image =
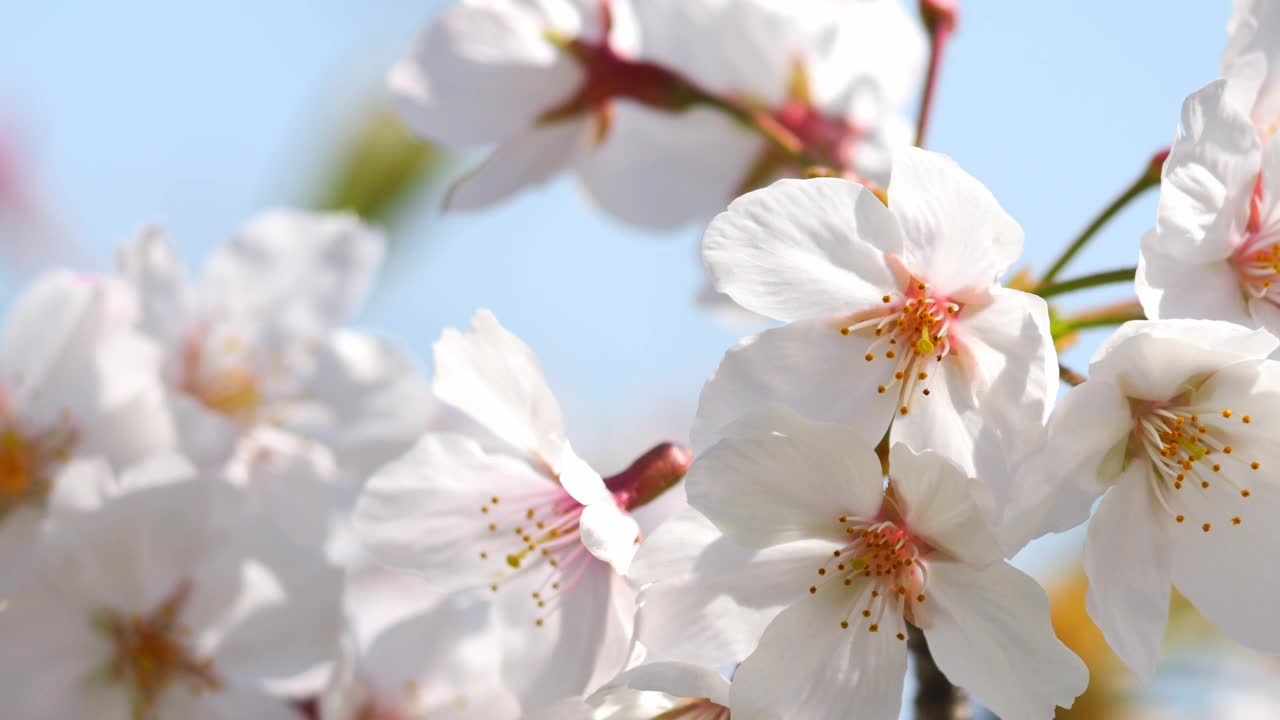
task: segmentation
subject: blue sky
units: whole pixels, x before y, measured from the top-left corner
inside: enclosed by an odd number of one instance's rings
[[[441,3],[433,0],[313,0],[85,3],[54,0],[40,3],[6,3],[0,12],[0,112],[19,121],[34,170],[48,197],[96,263],[108,263],[112,248],[144,221],[164,221],[192,262],[259,208],[308,201],[323,183],[334,149],[368,105],[382,99],[381,75]],[[560,181],[486,213],[439,218],[427,197],[394,232],[415,250],[400,257],[364,322],[397,338],[426,364],[430,343],[444,326],[464,324],[475,307],[489,307],[534,348],[563,403],[576,442],[607,466],[663,436],[682,437],[702,381],[742,329],[725,327],[690,303],[701,281],[694,250],[699,227],[656,236],[622,226],[587,205],[570,182]],[[1039,268],[1173,135],[1182,97],[1216,76],[1230,2],[1195,0],[1011,2],[964,0],[960,28],[943,74],[930,141],[987,184],[1027,232],[1026,264]],[[1079,262],[1078,271],[1134,264],[1139,236],[1151,221],[1155,197],[1147,197],[1110,226]],[[1087,354],[1082,348],[1068,357],[1080,366]]]

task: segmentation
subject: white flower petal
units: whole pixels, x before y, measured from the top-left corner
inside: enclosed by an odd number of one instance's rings
[[[910,531],[950,557],[970,565],[983,566],[1003,559],[1001,545],[976,497],[982,490],[976,482],[966,477],[958,466],[935,452],[916,453],[904,445],[896,444],[890,450],[891,486],[896,507],[902,512]]]
[[[1235,236],[1247,226],[1252,194],[1261,162],[1261,145],[1257,131],[1247,115],[1247,109],[1234,106],[1228,97],[1226,80],[1218,80],[1193,93],[1184,101],[1180,128],[1163,168],[1156,232],[1160,246],[1168,253],[1185,261],[1204,262],[1224,259],[1230,254]]]
[[[1090,522],[1084,550],[1084,568],[1090,582],[1086,602],[1088,613],[1118,656],[1144,680],[1154,675],[1168,615],[1172,568],[1170,526],[1173,522],[1154,497],[1147,464],[1135,461],[1106,495]]]
[[[722,535],[711,522],[691,508],[663,523],[644,541],[632,565],[630,577],[639,587],[652,582],[642,594],[642,605],[637,621],[637,637],[644,645],[666,657],[704,665],[740,662],[752,651],[768,623],[789,603],[806,597],[815,571],[838,545],[824,542],[801,542],[753,550],[737,545]]]
[[[628,688],[639,691],[660,692],[680,699],[708,699],[718,704],[727,706],[730,683],[722,674],[702,666],[677,662],[654,662],[630,669],[609,683],[602,692],[618,688]]]
[[[445,200],[447,210],[481,210],[503,201],[521,190],[547,182],[562,170],[572,166],[578,154],[588,148],[591,126],[588,119],[571,118],[537,126],[502,143],[478,166],[454,185]]]
[[[1224,259],[1201,262],[1186,261],[1172,256],[1162,248],[1160,235],[1149,233],[1144,236],[1135,284],[1138,297],[1147,317],[1153,320],[1185,318],[1220,320],[1245,325],[1253,325],[1239,280],[1229,261]]]
[[[1052,717],[1055,705],[1068,708],[1089,684],[1089,673],[1083,662],[1057,639],[1051,624],[1048,597],[1035,580],[1005,562],[996,562],[982,569],[951,562],[930,562],[927,616],[924,632],[934,659],[950,681],[972,693],[975,699],[1001,718]]]
[[[45,380],[60,363],[65,354],[78,350],[73,340],[84,331],[82,325],[91,314],[96,292],[94,286],[97,281],[87,277],[79,277],[66,270],[43,275],[18,296],[7,312],[0,335],[0,374],[6,393],[6,402],[20,407],[24,406],[35,389],[45,384]]]
[[[1236,98],[1244,108],[1251,108],[1254,122],[1262,131],[1273,127],[1280,115],[1280,50],[1273,41],[1274,32],[1280,25],[1280,16],[1276,12],[1276,4],[1264,0],[1235,0],[1229,26],[1230,42],[1222,60],[1221,76],[1243,86]]]
[[[557,702],[550,706],[536,710],[529,714],[524,714],[520,720],[595,720],[594,709],[578,698],[571,698]]]
[[[494,543],[488,514],[481,511],[493,497],[517,498],[556,489],[553,483],[521,460],[485,452],[473,439],[456,434],[440,433],[427,435],[408,454],[377,472],[369,481],[354,510],[353,525],[376,560],[391,567],[422,573],[431,585],[443,593],[492,583],[495,565],[481,561],[481,552]]]
[[[908,147],[896,152],[888,193],[890,209],[902,229],[905,266],[936,289],[952,295],[968,290],[984,290],[990,287],[1022,253],[1023,230],[999,205],[988,189],[945,155]]]
[[[538,117],[573,94],[583,78],[574,60],[547,40],[546,32],[555,28],[550,16],[527,3],[513,3],[500,0],[472,0],[445,8],[418,39],[408,54],[391,70],[388,80],[398,113],[410,128],[428,138],[451,145],[483,144],[502,141],[533,125]]]
[[[638,524],[630,515],[618,508],[611,498],[587,506],[581,514],[579,529],[582,543],[592,555],[612,566],[617,573],[626,575],[637,548],[640,531]]]
[[[884,254],[901,252],[902,236],[893,217],[876,196],[857,183],[843,179],[817,178],[808,180],[783,180],[739,198],[711,222],[703,238],[703,259],[715,287],[748,310],[781,320],[790,320],[840,315],[878,305],[882,296],[898,287]]]
[[[200,288],[205,301],[269,315],[270,322],[290,332],[311,336],[323,333],[351,318],[360,309],[374,285],[386,251],[385,236],[350,213],[319,213],[279,208],[257,215],[207,260]]]
[[[138,294],[142,313],[140,328],[149,335],[167,341],[177,340],[186,329],[186,317],[191,299],[191,285],[184,266],[174,252],[166,232],[160,227],[147,227],[137,233],[133,239],[118,250],[116,264],[118,272]]]
[[[726,353],[718,369],[702,390],[691,436],[695,455],[714,444],[722,435],[723,427],[745,414],[773,404],[782,404],[815,421],[849,425],[852,441],[873,447],[883,436],[896,409],[895,393],[877,393],[877,386],[891,378],[878,376],[864,359],[872,339],[856,333],[844,337],[836,323],[817,319],[799,321],[763,332],[738,344]]]
[[[1280,509],[1280,489],[1273,483],[1258,483],[1251,486],[1251,496],[1233,507],[1243,521],[1236,526],[1224,516],[1216,520],[1207,534],[1200,526],[1178,527],[1173,552],[1173,583],[1216,628],[1246,646],[1268,653],[1280,652],[1280,629],[1274,621],[1275,607],[1268,599],[1280,595],[1280,576],[1270,570],[1280,546],[1280,530],[1275,521]]]
[[[530,593],[541,588],[543,577],[531,573],[507,588],[497,599],[505,646],[503,680],[520,698],[525,707],[538,707],[564,697],[579,695],[613,677],[622,669],[630,656],[635,607],[635,594],[624,578],[616,574],[608,564],[587,555],[571,587],[561,587],[559,607],[552,611],[539,610],[530,599]],[[541,627],[534,622],[537,617],[544,618]]]
[[[156,717],[179,718],[186,720],[242,720],[246,718],[257,720],[297,720],[298,712],[287,700],[267,694],[257,689],[228,685],[215,692],[192,693],[179,685],[164,693],[156,709]]]
[[[1129,398],[1145,400],[1166,400],[1181,391],[1189,380],[1239,360],[1266,357],[1280,345],[1280,340],[1266,331],[1254,330],[1227,322],[1199,320],[1163,320],[1159,321],[1132,321],[1118,328],[1098,349],[1090,365],[1089,377],[1115,383]]]
[[[567,446],[560,407],[545,380],[531,350],[517,337],[501,326],[491,312],[481,309],[473,316],[470,328],[464,333],[447,328],[433,347],[436,369],[432,389],[438,398],[466,414],[518,451],[530,454],[555,471]]]
[[[685,481],[690,505],[705,514],[720,530],[741,546],[758,548],[805,539],[825,539],[839,537],[842,529],[837,519],[843,515],[872,519],[878,513],[884,486],[880,463],[873,451],[858,442],[844,426],[811,424],[780,408],[773,408],[773,416],[794,416],[781,422],[788,436],[753,434],[726,437],[696,459]]]
[[[854,609],[848,593],[834,591],[803,598],[779,614],[766,630],[756,650],[736,670],[730,692],[732,716],[736,720],[772,720],[785,717],[816,718],[843,717],[855,707],[859,717],[869,720],[891,720],[898,718],[906,669],[906,643],[887,630],[873,633],[857,623],[844,630],[840,625]]]
[[[696,107],[679,113],[654,109],[633,102],[621,101],[610,105],[607,133],[601,144],[579,158],[574,168],[586,192],[598,207],[628,223],[654,228],[669,228],[693,221],[704,221],[727,206],[750,171],[753,160],[765,150],[760,138],[713,109]]]

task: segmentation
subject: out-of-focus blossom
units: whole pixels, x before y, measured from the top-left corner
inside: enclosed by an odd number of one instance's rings
[[[721,675],[705,667],[675,662],[656,662],[631,669],[587,697],[580,699],[568,699],[540,711],[525,715],[522,720],[729,720],[729,681]]]
[[[1280,493],[1273,470],[1280,465],[1280,446],[1274,429],[1280,424],[1280,363],[1264,359],[1280,344],[1271,334],[1224,322],[1173,320],[1132,322],[1119,329],[1094,356],[1087,381],[1068,392],[1048,423],[1044,453],[1029,465],[1023,513],[1015,514],[1027,538],[1072,527],[1086,520],[1094,500],[1104,498],[1089,523],[1084,559],[1089,581],[1087,610],[1118,655],[1144,679],[1153,676],[1167,620],[1171,585],[1179,589],[1220,631],[1249,646],[1273,653],[1280,649],[1280,632],[1267,619],[1272,610],[1268,599],[1280,593],[1280,576],[1256,570],[1267,565],[1280,546],[1274,519],[1280,511]]]
[[[164,348],[163,380],[170,390],[171,410],[186,453],[199,464],[237,464],[232,476],[257,486],[283,523],[298,528],[298,521],[321,521],[324,506],[336,497],[332,486],[359,477],[404,451],[427,426],[434,404],[419,370],[388,341],[340,327],[357,312],[374,284],[384,253],[384,236],[349,215],[277,210],[257,216],[208,259],[198,280],[191,281],[160,230],[146,229],[119,253],[119,272],[136,290],[142,306],[141,328]]]
[[[1270,139],[1280,127],[1280,43],[1275,42],[1280,29],[1280,7],[1271,0],[1234,0],[1233,13],[1228,25],[1229,44],[1222,61],[1222,76],[1231,81],[1231,95],[1251,117],[1257,131],[1265,141]]]
[[[1232,103],[1226,81],[1215,81],[1190,96],[1184,103],[1181,126],[1163,171],[1157,227],[1143,238],[1137,283],[1138,296],[1149,319],[1189,318],[1222,320],[1280,332],[1280,139],[1260,140],[1244,110]]]
[[[634,224],[665,227],[707,217],[740,192],[801,171],[793,155],[872,179],[886,177],[891,148],[908,142],[908,130],[898,114],[915,83],[924,58],[922,33],[894,0],[847,3],[828,1],[798,6],[778,0],[712,0],[624,2],[620,0],[531,1],[465,0],[446,9],[391,74],[390,82],[405,121],[424,136],[449,145],[499,144],[487,161],[454,189],[449,204],[459,208],[483,208],[568,169],[575,171],[591,199],[613,215]],[[788,151],[765,139],[760,129],[778,136]]]
[[[226,485],[196,478],[184,460],[157,459],[124,472],[117,481],[104,463],[81,481],[95,484],[102,501],[92,513],[65,508],[51,518],[53,526],[39,550],[31,581],[15,594],[0,617],[0,689],[6,716],[26,720],[136,720],[291,719],[297,717],[284,698],[295,693],[315,692],[324,667],[336,654],[340,629],[341,573],[268,527],[245,521]]]
[[[624,579],[638,540],[638,526],[627,511],[643,500],[633,486],[611,487],[573,451],[565,435],[560,409],[528,348],[486,311],[479,311],[467,332],[447,331],[435,346],[434,394],[481,426],[476,433],[428,433],[411,452],[374,474],[356,506],[355,524],[376,560],[390,566],[422,573],[433,587],[445,592],[485,586],[498,594],[499,611],[507,628],[506,678],[529,708],[582,692],[619,671],[629,656],[635,595]]]
[[[903,105],[917,88],[925,53],[921,29],[896,0],[792,2],[785,0],[646,0],[635,3],[643,59],[673,70],[707,93],[734,101],[784,131],[815,164],[885,184],[893,150],[910,143],[910,130],[902,115]],[[736,196],[784,177],[802,176],[806,170],[784,151],[738,121],[705,106],[674,114],[636,104],[618,105],[610,140],[578,171],[604,208],[630,222],[671,224],[710,217]],[[613,179],[621,172],[629,182]]]
[[[889,189],[888,207],[861,185],[842,179],[785,180],[740,198],[712,222],[703,239],[703,257],[716,286],[747,309],[788,323],[748,338],[729,351],[702,393],[693,432],[695,451],[712,445],[727,423],[752,410],[777,401],[815,420],[849,425],[851,438],[873,447],[889,429],[891,441],[942,454],[991,487],[998,503],[1005,499],[1009,462],[1042,425],[1056,394],[1058,378],[1046,304],[1035,295],[999,287],[998,278],[1022,251],[1022,231],[981,184],[943,155],[907,148],[898,155]]]
[[[20,151],[16,131],[0,119],[0,257],[11,270],[29,271],[37,267],[45,267],[57,261],[77,264],[76,250],[69,231],[55,212],[51,209],[31,176],[27,160]]]
[[[1053,636],[1046,593],[1033,580],[1002,560],[1002,548],[973,492],[976,486],[957,466],[932,452],[917,454],[900,444],[891,449],[891,478],[887,489],[876,454],[850,441],[844,427],[814,424],[777,405],[726,428],[725,437],[696,460],[687,483],[691,512],[660,527],[640,549],[632,574],[637,581],[658,583],[645,593],[638,624],[640,641],[655,653],[701,663],[742,661],[734,675],[729,702],[736,720],[787,717],[838,717],[853,707],[865,718],[898,718],[906,665],[908,621],[923,630],[939,668],[1001,717],[1046,717],[1055,705],[1068,706],[1087,684],[1087,669]]]
[[[155,380],[158,357],[152,346],[132,328],[137,313],[127,289],[109,279],[56,272],[39,277],[17,300],[6,316],[0,340],[0,595],[22,576],[27,568],[62,466],[74,457],[103,457],[115,463],[129,463],[173,446],[175,440],[168,427],[160,384]]]
[[[423,608],[407,614],[396,612],[398,603],[379,603],[370,593],[357,591],[360,603],[352,603],[351,630],[320,706],[320,720],[369,720],[373,718],[431,718],[435,720],[515,720],[520,714],[516,699],[500,685],[503,642],[489,604],[467,596],[442,597],[434,594]],[[394,584],[401,594],[426,596],[421,588],[406,588],[402,580]]]

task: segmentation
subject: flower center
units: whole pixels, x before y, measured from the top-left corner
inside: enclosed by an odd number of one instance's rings
[[[1231,260],[1242,288],[1249,297],[1280,304],[1280,253],[1280,225],[1267,216],[1264,199],[1263,175],[1259,174],[1251,200],[1249,220],[1242,239],[1233,252]]]
[[[953,320],[961,313],[962,305],[946,298],[930,294],[926,283],[913,280],[907,292],[882,296],[883,307],[859,313],[850,324],[839,328],[843,335],[871,333],[876,338],[867,349],[864,360],[870,364],[881,358],[886,359],[889,378],[876,389],[882,395],[897,387],[900,414],[907,416],[916,388],[925,396],[931,394],[927,384],[931,372],[952,352],[952,342],[949,334]]]
[[[1259,471],[1261,464],[1249,458],[1242,447],[1232,444],[1232,427],[1235,423],[1253,424],[1251,415],[1238,415],[1229,409],[1219,410],[1170,406],[1163,404],[1145,404],[1136,408],[1128,453],[1131,459],[1149,462],[1153,472],[1151,476],[1155,494],[1166,511],[1180,524],[1199,513],[1203,532],[1212,530],[1212,521],[1203,516],[1227,517],[1233,525],[1241,525],[1242,519],[1233,506],[1252,495],[1242,478],[1243,473]]]
[[[681,702],[674,707],[652,718],[652,720],[730,720],[730,712],[728,708],[704,698],[705,699],[692,699]]]
[[[922,551],[927,549],[904,528],[889,520],[866,520],[845,514],[837,519],[846,544],[833,552],[831,558],[816,572],[821,579],[819,584],[810,586],[809,593],[814,596],[820,591],[849,593],[849,618],[840,622],[841,629],[850,628],[850,620],[866,623],[865,628],[870,632],[879,632],[887,619],[899,640],[906,640],[906,623],[913,615],[912,605],[926,601],[927,568],[922,559]]]
[[[579,520],[584,507],[557,485],[545,491],[514,497],[493,496],[479,510],[485,518],[493,544],[479,553],[479,560],[496,566],[490,588],[496,594],[503,583],[525,572],[539,572],[547,575],[538,589],[532,593],[532,600],[540,612],[534,624],[542,627],[545,615],[558,609],[563,594],[571,590],[590,564],[591,557],[579,538]]]
[[[236,336],[228,336],[221,345],[222,353],[217,357],[208,357],[209,344],[204,333],[197,332],[189,336],[183,347],[180,388],[207,408],[234,420],[247,423],[253,421],[262,406],[264,398],[258,379],[244,361],[245,351],[242,343]]]
[[[193,656],[186,645],[190,630],[178,620],[190,596],[190,582],[182,582],[158,608],[148,615],[123,616],[108,612],[96,620],[96,625],[112,639],[115,649],[108,671],[111,678],[126,685],[130,693],[133,720],[154,720],[156,704],[161,694],[174,685],[182,684],[193,694],[220,690],[222,686],[209,659]]]
[[[42,503],[51,491],[56,466],[68,458],[76,442],[77,433],[68,416],[64,414],[53,427],[43,433],[27,434],[18,429],[11,420],[0,429],[0,520],[21,505]]]

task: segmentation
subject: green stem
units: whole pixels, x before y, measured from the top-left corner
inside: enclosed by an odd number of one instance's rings
[[[1092,328],[1116,326],[1134,320],[1142,320],[1145,316],[1140,312],[1126,312],[1113,314],[1095,315],[1065,321],[1062,326],[1064,335],[1069,333]]]
[[[1042,285],[1035,290],[1035,294],[1046,298],[1065,293],[1111,283],[1134,282],[1136,267],[1128,267],[1113,270],[1094,273],[1050,284]]]
[[[1064,268],[1109,221],[1131,202],[1149,189],[1159,185],[1162,167],[1168,153],[1165,149],[1154,156],[1143,173],[1137,178],[1099,214],[1063,252],[1052,264],[1041,280],[1041,285],[1051,285]]]

